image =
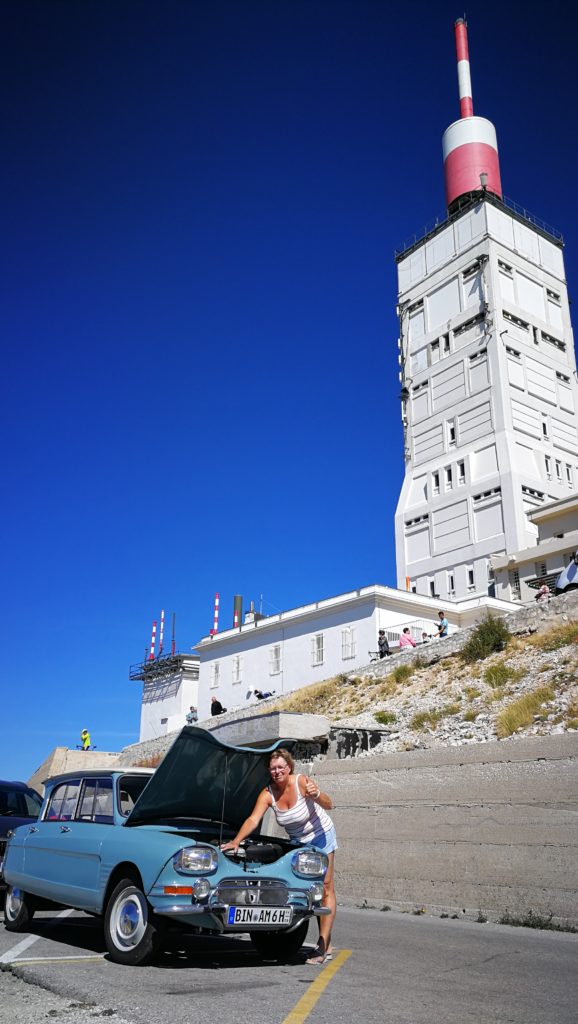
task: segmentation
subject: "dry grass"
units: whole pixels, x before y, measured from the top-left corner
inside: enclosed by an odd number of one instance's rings
[[[163,754],[159,753],[159,754],[152,755],[148,758],[144,758],[136,762],[132,767],[156,768],[160,764],[164,757],[164,752]]]
[[[547,652],[554,651],[571,644],[578,644],[578,622],[574,621],[551,629],[546,632],[541,632],[529,638],[528,643],[532,646]]]
[[[475,687],[467,686],[464,689],[464,693],[466,697],[470,702],[481,696],[481,691]]]
[[[382,725],[387,725],[395,723],[397,721],[397,717],[395,713],[391,712],[381,711],[377,711],[374,715],[375,720]]]
[[[485,669],[483,677],[485,682],[492,688],[504,687],[507,682],[511,680],[514,681],[518,680],[524,676],[524,671],[514,669],[503,660],[495,663],[489,666]]]
[[[410,728],[416,731],[420,731],[427,727],[435,729],[442,716],[442,712],[438,709],[430,709],[432,710],[417,713],[413,716],[410,722]]]
[[[511,735],[519,729],[533,724],[534,716],[539,712],[543,705],[552,699],[554,695],[553,687],[543,686],[525,695],[512,703],[501,711],[497,717],[496,724],[496,732],[499,740]]]

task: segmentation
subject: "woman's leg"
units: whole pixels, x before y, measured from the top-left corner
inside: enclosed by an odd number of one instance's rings
[[[329,863],[324,882],[324,893],[322,905],[330,909],[330,914],[318,918],[319,930],[319,939],[318,944],[319,956],[313,956],[307,961],[311,963],[322,962],[330,946],[332,928],[336,913],[336,899],[334,885],[334,852],[327,855]]]

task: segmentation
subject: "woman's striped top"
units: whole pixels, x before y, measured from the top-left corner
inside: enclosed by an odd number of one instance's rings
[[[295,781],[298,797],[295,805],[288,809],[282,810],[277,807],[271,785],[268,788],[273,800],[273,808],[278,824],[285,828],[290,838],[301,843],[315,843],[315,838],[329,832],[333,827],[333,823],[327,812],[312,799],[301,794],[298,782],[300,776],[296,775]]]

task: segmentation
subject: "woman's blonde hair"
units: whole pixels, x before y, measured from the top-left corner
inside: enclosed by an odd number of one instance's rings
[[[274,759],[281,758],[285,760],[289,768],[291,773],[294,771],[295,763],[293,758],[287,749],[283,748],[279,748],[270,754],[268,765],[269,763],[269,766]]]

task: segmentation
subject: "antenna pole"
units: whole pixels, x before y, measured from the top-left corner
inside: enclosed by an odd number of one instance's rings
[[[151,647],[148,661],[156,659],[155,658],[156,631],[157,629],[157,621],[155,620],[152,625],[151,643]]]
[[[162,653],[164,640],[164,621],[165,613],[163,608],[161,611],[160,626],[159,647],[159,651],[158,653],[160,658]]]
[[[173,611],[172,616],[172,635],[171,650],[171,654],[174,655],[175,653],[175,629],[176,615]]]
[[[218,631],[219,605],[219,593],[215,593],[214,612],[214,620],[213,627],[210,631],[211,636],[215,635]]]
[[[467,31],[467,22],[461,18],[455,22],[455,34],[460,105],[460,118],[472,117],[474,113],[473,106]]]

